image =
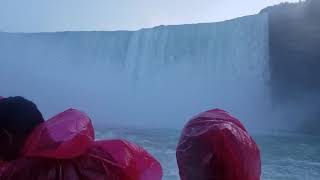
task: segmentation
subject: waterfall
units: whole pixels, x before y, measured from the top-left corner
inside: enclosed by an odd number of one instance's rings
[[[0,95],[6,96],[21,95],[35,101],[45,116],[49,117],[69,107],[79,108],[89,113],[95,123],[100,125],[127,125],[156,127],[181,128],[186,121],[194,115],[202,111],[216,107],[223,108],[236,115],[251,129],[264,125],[270,99],[268,83],[269,79],[268,20],[267,14],[260,14],[223,22],[188,25],[162,26],[136,31],[92,32],[23,33],[0,33]]]

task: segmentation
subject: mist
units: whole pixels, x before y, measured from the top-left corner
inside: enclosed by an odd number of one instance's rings
[[[157,128],[181,128],[193,116],[203,111],[214,108],[223,108],[240,119],[250,131],[258,133],[274,131],[295,131],[302,128],[305,132],[316,131],[319,102],[319,93],[305,90],[307,81],[299,81],[299,88],[293,87],[290,80],[283,81],[283,77],[294,78],[296,73],[289,71],[294,65],[292,60],[281,67],[292,67],[287,70],[278,71],[283,74],[272,73],[279,60],[275,61],[269,57],[269,43],[279,39],[274,37],[270,38],[268,17],[265,13],[224,22],[190,25],[164,26],[136,31],[93,32],[30,33],[0,33],[0,56],[1,60],[0,73],[0,96],[23,96],[36,102],[47,119],[69,108],[76,108],[87,112],[98,128],[125,126]]]
[[[100,127],[119,126],[127,126],[161,128],[181,128],[193,116],[203,111],[215,108],[222,108],[239,117],[250,130],[261,130],[265,125],[270,105],[269,88],[267,83],[269,78],[268,63],[268,40],[267,15],[256,15],[220,23],[174,26],[164,26],[132,32],[127,31],[117,32],[80,32],[21,34],[1,33],[2,61],[0,68],[0,94],[4,96],[20,95],[35,101],[46,118],[50,117],[68,108],[78,108],[88,113],[96,125]]]

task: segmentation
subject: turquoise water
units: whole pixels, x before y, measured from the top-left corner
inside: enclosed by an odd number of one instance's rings
[[[320,180],[320,137],[291,134],[274,134],[270,135],[259,135],[253,136],[259,145],[261,150],[263,167],[262,180]],[[179,132],[175,130],[161,130],[118,128],[106,129],[97,133],[97,138],[124,138],[142,146],[157,158],[162,164],[164,172],[164,180],[177,180],[179,179],[175,156],[175,149],[179,136]]]

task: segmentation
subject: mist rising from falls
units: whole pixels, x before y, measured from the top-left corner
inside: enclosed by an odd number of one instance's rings
[[[207,109],[219,107],[224,109],[239,117],[251,131],[264,126],[269,123],[266,121],[270,106],[270,100],[268,83],[269,77],[268,56],[268,24],[266,15],[261,14],[254,16],[246,17],[226,22],[194,25],[164,26],[132,32],[128,31],[110,32],[75,32],[24,34],[18,34],[0,33],[1,62],[0,71],[0,95],[6,96],[21,95],[34,100],[47,118],[70,107],[79,108],[89,113],[95,123],[101,125],[131,125],[149,127],[166,127],[181,128],[187,120],[196,114]]]

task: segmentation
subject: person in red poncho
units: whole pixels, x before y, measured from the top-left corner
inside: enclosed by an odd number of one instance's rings
[[[34,103],[21,97],[0,98],[0,180],[96,180],[160,180],[162,177],[162,168],[158,161],[142,148],[132,143],[122,140],[112,140],[94,141],[94,130],[88,116],[84,113],[74,109],[70,109],[57,115],[46,122]]]
[[[260,152],[258,147],[239,120],[222,110],[216,109],[199,114],[187,123],[182,132],[176,153],[181,180],[259,180],[261,173],[261,167]]]

